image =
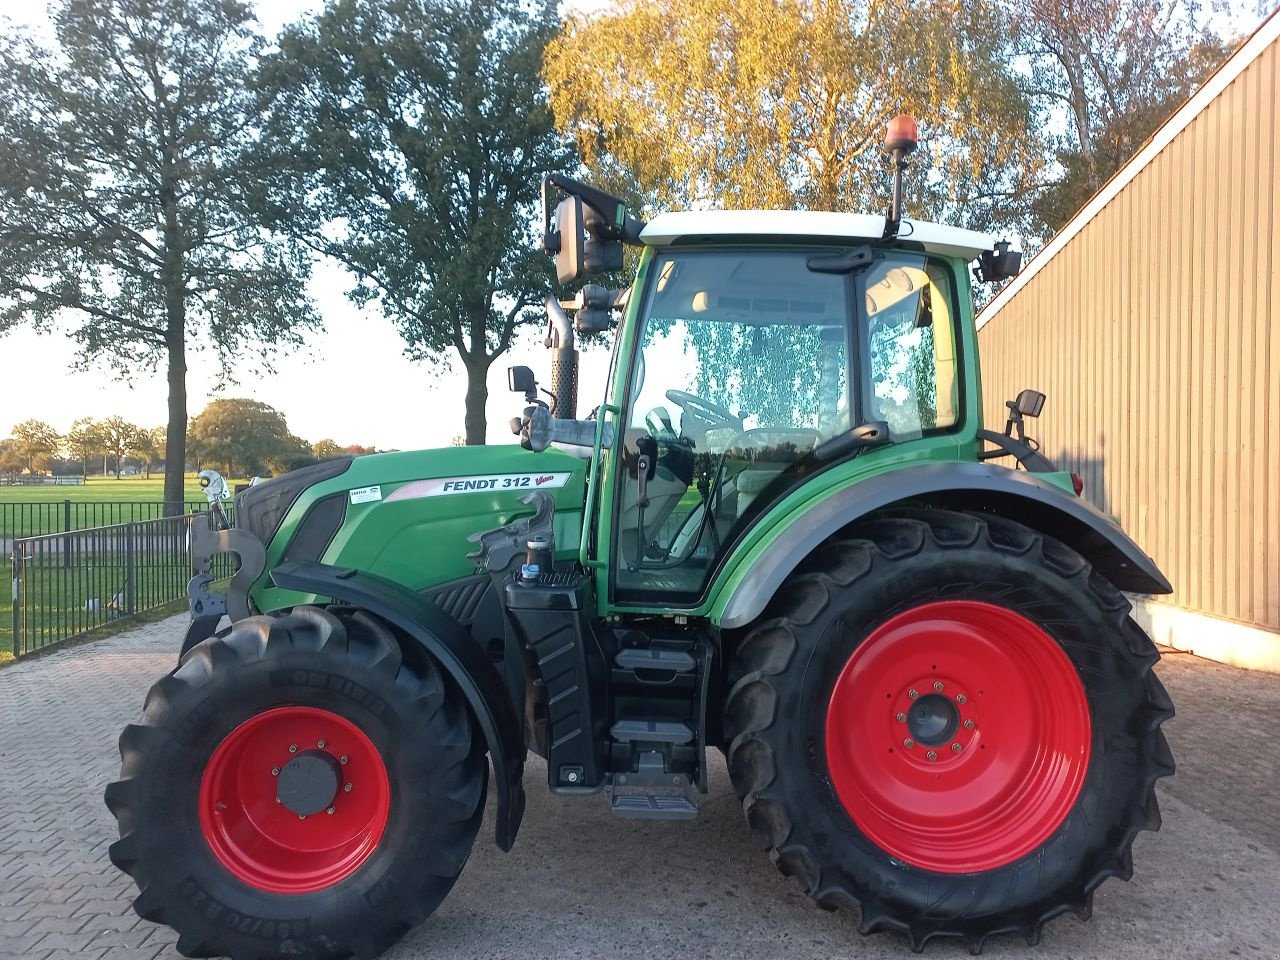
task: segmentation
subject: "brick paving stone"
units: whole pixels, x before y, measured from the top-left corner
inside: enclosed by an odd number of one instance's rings
[[[861,939],[850,933],[848,917],[829,919],[776,877],[771,865],[753,850],[718,760],[704,816],[687,828],[620,822],[583,800],[576,806],[540,792],[538,761],[529,770],[530,809],[515,852],[496,854],[489,823],[483,829],[470,865],[442,911],[386,957],[637,956],[590,938],[589,930],[632,930],[633,944],[651,957],[717,955],[734,930],[755,956],[807,957],[842,955],[906,957],[907,946],[892,938]],[[0,669],[0,811],[0,960],[171,960],[177,956],[173,931],[138,919],[130,908],[137,888],[106,859],[117,828],[101,799],[104,786],[119,773],[119,729],[139,716],[146,687],[173,665],[184,621],[176,618]],[[1139,883],[1104,885],[1098,921],[1088,927],[1056,922],[1035,957],[1020,949],[996,954],[1037,959],[1123,956],[1130,935],[1165,944],[1164,958],[1270,955],[1272,942],[1257,946],[1236,930],[1261,909],[1247,900],[1254,892],[1261,898],[1276,886],[1270,873],[1280,852],[1280,796],[1273,772],[1280,768],[1280,680],[1174,654],[1158,668],[1179,710],[1166,728],[1180,769],[1176,778],[1161,782],[1168,808],[1222,833],[1222,842],[1247,851],[1238,860],[1203,871],[1204,901],[1167,899],[1177,878],[1142,866],[1152,851],[1181,864],[1167,845],[1181,826],[1171,819],[1167,833],[1139,840]],[[599,867],[599,844],[607,844],[625,876],[659,876],[675,907],[643,912],[644,890],[631,885],[614,901],[604,881],[585,895],[575,885]],[[683,919],[676,903],[704,860],[717,862],[734,878],[727,894],[719,874],[701,890],[702,906]],[[1179,923],[1194,923],[1197,940],[1180,951],[1159,938]],[[702,831],[696,836],[732,838],[705,850],[661,829]],[[792,947],[753,947],[749,940],[773,935],[769,927],[783,927]],[[494,876],[502,877],[503,908],[493,908]],[[751,915],[730,912],[735,904],[751,903]],[[1179,843],[1193,845],[1199,836],[1185,831]],[[580,834],[601,839],[588,851]],[[526,918],[509,922],[508,911]]]
[[[73,934],[82,932],[95,918],[87,917],[55,918],[46,918],[28,917],[19,923],[30,923],[29,930],[38,927],[42,933],[62,933]]]
[[[36,944],[44,937],[43,933],[10,934],[7,929],[0,932],[0,958],[7,960],[22,960],[44,952],[36,950]]]
[[[157,947],[133,947],[109,947],[103,955],[102,960],[155,960],[163,948]]]
[[[114,947],[125,947],[135,949],[139,948],[149,938],[150,930],[131,929],[127,930],[114,930],[98,927],[92,923],[80,932],[94,935],[89,944],[90,949]]]
[[[95,935],[83,931],[75,933],[47,932],[36,945],[35,949],[52,951],[61,949],[71,951],[86,951]]]

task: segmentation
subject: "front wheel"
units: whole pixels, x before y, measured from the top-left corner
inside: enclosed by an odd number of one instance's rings
[[[1046,920],[1068,910],[1087,917],[1095,888],[1110,876],[1131,876],[1131,844],[1137,832],[1160,825],[1153,783],[1174,769],[1161,726],[1173,707],[1151,668],[1158,657],[1147,636],[1128,618],[1128,602],[1074,551],[1023,526],[1003,519],[929,509],[866,520],[823,546],[782,588],[767,614],[745,635],[732,664],[725,719],[731,775],[754,833],[784,872],[796,876],[821,906],[859,908],[862,932],[897,928],[919,949],[932,937],[961,937],[976,952],[991,934],[1014,931],[1034,942]]]
[[[109,848],[112,862],[133,877],[140,891],[134,905],[141,917],[169,925],[179,933],[178,950],[189,956],[229,955],[234,960],[282,957],[322,960],[378,954],[433,911],[448,893],[467,859],[482,818],[487,771],[482,745],[461,695],[428,657],[409,663],[387,625],[361,612],[301,607],[287,614],[248,618],[194,648],[148,693],[142,722],[126,727],[120,738],[122,778],[108,787],[105,799],[119,823],[120,839]]]

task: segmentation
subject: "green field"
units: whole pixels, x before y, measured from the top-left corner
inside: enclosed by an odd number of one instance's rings
[[[65,529],[80,529],[159,517],[163,491],[163,478],[139,479],[90,478],[84,485],[68,486],[40,485],[0,486],[0,541],[61,532]],[[195,475],[187,474],[184,486],[184,502],[203,506],[206,501]],[[0,559],[0,565],[7,565],[7,559]],[[7,545],[0,553],[7,555]]]
[[[0,485],[0,502],[60,502],[64,500],[129,501],[160,501],[163,497],[163,477],[117,479],[111,478],[89,477],[84,485],[66,486],[56,485]],[[204,498],[194,473],[185,476],[185,499],[192,500]]]

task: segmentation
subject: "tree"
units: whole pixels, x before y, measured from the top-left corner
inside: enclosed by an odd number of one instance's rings
[[[92,417],[82,417],[74,421],[65,439],[67,449],[72,457],[80,461],[82,477],[88,475],[87,461],[103,453],[103,439],[101,427]]]
[[[992,30],[989,7],[970,0],[715,0],[690,5],[679,0],[623,0],[612,12],[570,20],[548,48],[545,69],[558,126],[574,138],[587,164],[605,184],[632,188],[659,206],[884,210],[888,199],[887,163],[880,146],[886,121],[902,110],[921,119],[922,152],[914,162],[908,208],[913,215],[986,224],[1009,216],[1043,166],[1029,109],[1004,31]]]
[[[58,453],[62,440],[61,436],[50,424],[34,419],[29,419],[18,424],[13,428],[12,435],[16,454],[30,474],[44,473]]]
[[[263,93],[276,104],[268,139],[281,151],[283,175],[274,181],[263,202],[277,228],[290,229],[314,249],[343,263],[357,279],[349,295],[358,304],[376,303],[399,328],[412,359],[445,364],[452,350],[466,368],[465,428],[468,444],[484,443],[487,369],[511,344],[517,327],[538,317],[533,309],[551,285],[548,259],[533,250],[531,227],[541,174],[567,168],[569,154],[555,135],[540,76],[543,47],[557,25],[550,0],[344,0],[330,2],[318,18],[289,27],[280,38],[280,52],[263,63]]]
[[[150,429],[151,446],[152,452],[151,461],[148,466],[148,471],[155,466],[157,458],[163,463],[164,455],[167,448],[167,428],[164,426],[158,426]]]
[[[0,471],[12,482],[25,466],[25,461],[19,451],[17,442],[12,438],[0,439]]]
[[[342,455],[342,450],[336,442],[331,439],[326,438],[319,441],[312,445],[311,450],[312,455],[318,459],[328,459]]]
[[[140,440],[140,428],[116,414],[102,421],[97,425],[100,441],[100,452],[114,461],[114,470],[117,480],[121,475],[123,458]]]
[[[303,442],[291,434],[283,414],[262,402],[246,399],[219,399],[211,402],[192,422],[190,429],[191,448],[201,462],[221,467],[227,477],[233,476],[238,468],[244,476],[263,473],[269,465],[278,465],[310,451]]]
[[[317,322],[303,290],[310,260],[300,249],[265,232],[247,201],[247,185],[263,176],[258,98],[248,88],[263,42],[254,32],[250,8],[238,0],[58,0],[50,6],[58,45],[48,50],[26,35],[0,41],[0,333],[23,321],[47,328],[59,317],[70,317],[86,363],[102,357],[125,378],[163,362],[169,387],[165,500],[182,502],[187,418],[186,370],[188,350],[216,346],[225,368],[234,355],[280,343],[301,343],[301,331]]]
[[[139,427],[133,427],[134,431],[125,453],[138,461],[144,472],[144,476],[149,478],[152,459],[155,454],[152,431]]]
[[[1145,141],[1229,54],[1229,47],[1209,29],[1197,26],[1198,4],[1181,0],[1009,0],[1010,17],[1021,53],[1032,74],[1032,94],[1048,109],[1065,114],[1065,131],[1051,141],[1062,175],[1036,198],[1033,209],[1041,229],[1054,233],[1137,151]]]

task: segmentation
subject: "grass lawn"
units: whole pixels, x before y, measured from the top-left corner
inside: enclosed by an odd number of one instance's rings
[[[28,485],[0,486],[0,540],[62,532],[68,522],[66,501],[70,501],[70,530],[155,518],[161,515],[160,505],[163,497],[163,478],[110,478],[90,477],[85,484],[76,486]],[[206,501],[195,474],[185,476],[184,502],[204,505]],[[0,565],[8,565],[7,546],[0,549]]]
[[[147,479],[136,477],[117,479],[90,476],[84,485],[0,485],[0,502],[61,502],[65,499],[99,501],[160,501],[163,497],[163,477],[158,476]],[[204,499],[195,474],[187,474],[185,478],[185,500]]]

